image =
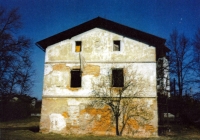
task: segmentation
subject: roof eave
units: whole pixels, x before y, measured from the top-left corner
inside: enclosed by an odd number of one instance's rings
[[[105,19],[101,18],[102,17],[98,17],[96,18],[86,22],[67,30],[52,36],[37,42],[36,45],[44,51],[45,51],[47,47],[51,45],[70,38],[77,35],[92,29],[94,28],[98,28],[102,29],[115,33],[119,34],[132,39],[138,40],[138,41],[146,43],[152,46],[159,47],[164,45],[166,40],[162,38],[146,33],[130,27]]]

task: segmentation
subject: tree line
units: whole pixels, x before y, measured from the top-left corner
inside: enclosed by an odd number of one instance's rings
[[[193,39],[189,39],[184,33],[179,33],[176,29],[171,33],[166,45],[170,48],[169,57],[169,70],[171,78],[171,83],[175,84],[171,85],[172,93],[181,97],[183,94],[187,94],[193,92],[199,92],[200,84],[200,27],[194,35]]]
[[[32,44],[30,39],[26,37],[19,34],[20,30],[22,26],[21,18],[17,8],[11,9],[13,10],[8,10],[0,5],[0,118],[8,119],[9,118],[17,118],[27,116],[28,111],[31,100],[23,102],[19,101],[13,103],[13,98],[17,95],[21,95],[21,98],[25,98],[30,99],[31,89],[34,83],[33,79],[34,73],[33,63],[31,58]]]
[[[194,34],[192,39],[188,37],[183,33],[179,33],[177,29],[174,29],[170,35],[168,41],[167,39],[166,46],[171,50],[167,55],[168,63],[167,67],[161,68],[168,71],[170,75],[170,97],[158,94],[158,106],[160,118],[161,118],[161,114],[165,112],[165,113],[169,112],[175,115],[175,121],[185,124],[191,123],[196,124],[200,124],[200,86],[200,27]],[[166,90],[163,87],[162,90]]]
[[[31,51],[32,47],[31,40],[27,38],[24,36],[18,35],[18,33],[22,26],[21,19],[17,9],[12,9],[11,11],[7,11],[4,7],[0,7],[0,60],[0,93],[1,95],[8,94],[12,94],[16,93],[21,94],[29,94],[32,86],[33,86],[33,78],[34,70],[32,66],[33,63],[31,59]]]

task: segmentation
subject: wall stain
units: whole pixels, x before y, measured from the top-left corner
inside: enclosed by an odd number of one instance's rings
[[[83,77],[85,75],[93,75],[97,77],[98,75],[99,77],[100,71],[100,66],[96,65],[86,65],[84,68],[83,75],[82,73]]]
[[[56,64],[54,65],[53,66],[53,70],[56,71],[69,71],[71,69],[64,64]]]

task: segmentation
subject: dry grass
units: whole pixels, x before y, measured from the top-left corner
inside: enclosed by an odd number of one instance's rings
[[[35,127],[39,126],[39,124],[40,118],[38,117],[31,117],[26,119],[20,120],[9,121],[1,122],[0,124],[0,128],[8,128],[6,129],[11,128],[26,127]]]
[[[63,140],[89,140],[87,139],[94,140],[130,140],[134,138],[127,137],[108,136],[104,136],[82,135],[78,136],[74,135],[63,135],[51,133],[47,134],[43,134],[39,132],[38,133],[39,119],[38,117],[33,117],[23,120],[5,122],[1,122],[0,125],[0,140],[26,140],[24,139],[33,140],[56,140],[54,139]],[[140,140],[167,140],[200,140],[200,129],[198,129],[192,126],[187,126],[173,125],[170,132],[166,132],[165,135],[161,136],[157,138],[135,138],[133,139]]]

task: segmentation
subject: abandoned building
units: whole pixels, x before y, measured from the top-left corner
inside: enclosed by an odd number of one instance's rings
[[[131,116],[124,127],[123,135],[144,137],[157,136],[158,130],[158,117],[157,94],[157,75],[156,71],[158,59],[165,59],[166,54],[169,50],[165,45],[165,39],[140,31],[100,17],[98,17],[89,21],[67,30],[47,38],[36,43],[45,53],[45,65],[41,115],[40,128],[40,132],[50,132],[72,134],[90,134],[111,135],[115,135],[115,123],[113,120],[113,114],[106,105],[102,106],[92,106],[90,101],[94,100],[93,95],[95,90],[99,90],[94,85],[102,82],[104,78],[107,80],[103,81],[108,84],[112,90],[117,90],[123,87],[127,79],[133,79],[134,88],[130,88],[126,97],[124,94],[124,98],[130,97],[134,105],[138,104],[136,110],[140,113],[144,108],[149,111],[145,114],[140,114],[147,117],[144,119],[140,119],[140,115]],[[122,128],[121,123],[119,123],[119,128]]]

